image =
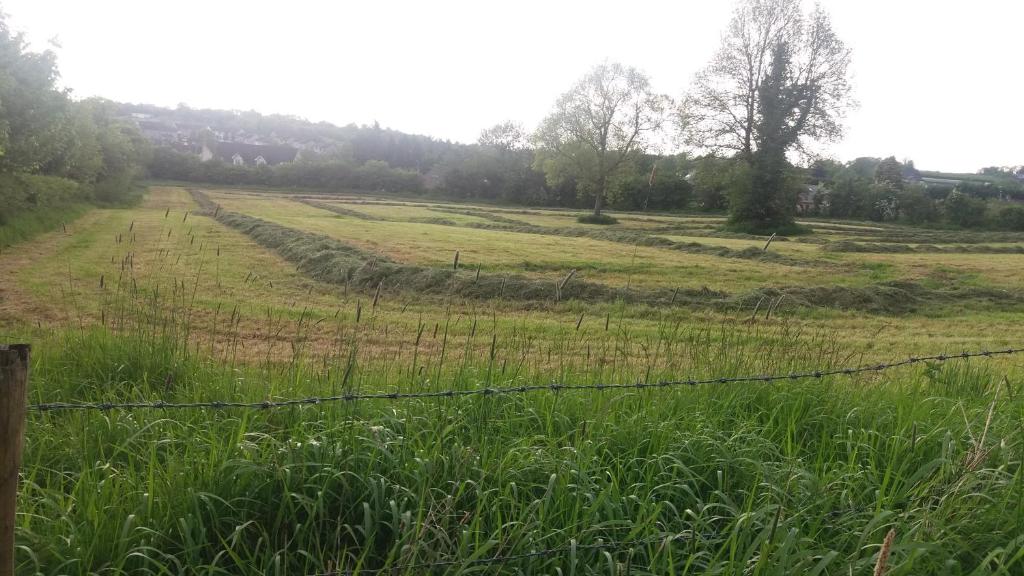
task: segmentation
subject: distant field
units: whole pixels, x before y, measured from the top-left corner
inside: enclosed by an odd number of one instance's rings
[[[359,196],[300,195],[207,188],[154,187],[136,208],[92,210],[63,228],[0,252],[0,341],[28,340],[36,346],[30,402],[266,401],[379,393],[383,398],[271,409],[89,410],[30,414],[17,524],[19,573],[32,574],[777,574],[870,574],[879,545],[890,528],[897,532],[891,574],[1017,574],[1024,570],[1020,527],[1024,514],[1022,355],[922,363],[854,376],[631,389],[633,384],[854,367],[913,355],[1024,347],[1024,235],[926,230],[857,222],[809,221],[811,235],[773,240],[722,231],[720,216],[625,213],[611,228],[581,225],[571,211]],[[387,394],[540,386],[523,394],[388,399]],[[627,384],[627,389],[550,390],[550,385]],[[601,546],[638,540],[646,543],[604,550]]]
[[[951,276],[975,285],[997,288],[1017,287],[1024,275],[1015,270],[1019,255],[968,254],[887,254],[826,252],[821,243],[854,238],[858,243],[877,243],[874,233],[888,240],[899,233],[899,228],[850,223],[806,223],[817,228],[812,236],[774,241],[768,251],[792,258],[789,262],[766,262],[755,257],[741,259],[719,256],[707,252],[693,253],[645,245],[640,236],[658,236],[679,243],[740,250],[764,248],[766,239],[740,238],[713,231],[722,219],[689,217],[622,215],[619,229],[635,233],[635,238],[601,239],[602,229],[576,223],[574,215],[559,211],[498,209],[467,205],[431,205],[411,202],[357,202],[321,201],[323,205],[337,207],[348,213],[335,213],[288,198],[265,195],[256,197],[212,190],[211,197],[225,208],[299,229],[318,232],[401,261],[442,267],[459,251],[465,265],[493,272],[516,272],[556,278],[574,269],[582,277],[609,284],[646,286],[702,287],[733,292],[765,287],[832,285],[866,286],[878,280],[928,281]],[[551,229],[549,234],[517,232],[515,223],[488,221],[488,216],[511,220],[526,226]],[[584,228],[593,237],[566,237],[555,234],[556,229],[571,232]],[[958,243],[954,232],[939,247]],[[1017,244],[1005,242],[987,246],[1013,247]],[[918,231],[904,229],[911,241]],[[914,250],[921,243],[909,242],[905,245]],[[360,219],[360,213],[373,219]]]

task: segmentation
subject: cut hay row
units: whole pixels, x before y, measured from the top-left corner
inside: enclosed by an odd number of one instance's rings
[[[720,246],[714,246],[693,242],[677,242],[664,237],[640,232],[621,230],[595,230],[583,227],[545,227],[526,224],[511,225],[499,224],[468,223],[465,227],[500,231],[574,238],[585,238],[630,245],[668,249],[687,253],[729,258],[768,262],[796,267],[809,267],[834,266],[836,264],[795,258],[754,247],[742,249],[736,249]]]
[[[627,230],[596,230],[578,226],[555,227],[539,226],[496,215],[485,210],[454,209],[431,207],[431,210],[483,218],[492,223],[477,223],[473,222],[462,224],[446,219],[419,218],[405,221],[510,232],[574,238],[583,238],[639,246],[662,248],[690,253],[730,258],[764,261],[799,267],[834,265],[789,257],[784,255],[755,248],[742,249],[738,250],[720,246],[712,246],[695,242],[677,242],[660,236]],[[305,204],[338,214],[369,220],[388,220],[380,217],[367,215],[341,206],[304,199],[300,199]],[[737,237],[762,239],[761,237],[746,235],[736,235]],[[776,238],[777,241],[786,241],[786,238]]]
[[[826,243],[822,247],[824,251],[843,253],[937,253],[960,254],[1024,254],[1024,245],[1006,245],[1002,246],[979,244],[955,244],[947,245],[925,244],[884,243],[874,242],[858,242],[845,240]]]
[[[777,302],[775,308],[821,308],[891,314],[906,314],[934,305],[968,301],[1000,309],[1024,302],[1024,294],[991,288],[956,285],[937,289],[914,281],[892,281],[863,286],[801,286],[765,287],[742,294],[732,294],[707,288],[669,289],[624,289],[576,278],[568,269],[560,280],[544,280],[517,275],[482,274],[478,271],[459,271],[457,267],[439,268],[400,263],[324,235],[299,230],[246,215],[224,211],[204,193],[193,189],[191,193],[204,212],[224,224],[243,232],[259,244],[276,252],[310,278],[349,289],[378,293],[408,292],[439,297],[452,296],[482,300],[501,299],[545,303],[573,300],[586,302],[619,301],[660,306],[682,306],[722,310],[750,310],[760,302]],[[666,239],[654,245],[686,246]],[[726,250],[730,252],[761,252],[760,249]],[[599,231],[581,235],[590,238]]]
[[[295,200],[307,205],[341,215],[369,221],[382,221],[387,219],[378,216],[340,206],[336,204],[323,202],[307,198],[296,198]]]

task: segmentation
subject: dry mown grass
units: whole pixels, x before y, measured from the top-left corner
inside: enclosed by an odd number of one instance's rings
[[[322,324],[308,334],[310,350],[329,350],[337,336],[323,327],[323,318],[354,317],[356,306],[389,319],[379,325],[389,334],[413,332],[418,323],[437,325],[451,288],[449,250],[410,273],[406,264],[423,252],[401,253],[392,263],[389,253],[359,247],[346,267],[364,272],[357,283],[317,282],[308,268],[301,270],[281,257],[277,248],[262,248],[247,235],[194,213],[182,222],[185,211],[198,209],[182,188],[155,189],[142,206],[128,210],[96,210],[69,228],[69,234],[55,233],[0,256],[0,270],[15,281],[0,286],[4,324],[68,325],[101,321],[124,256],[132,252],[133,274],[141,289],[180,284],[198,288],[191,315],[200,346],[226,351],[226,332],[216,326],[238,306],[237,337],[246,358],[286,359],[291,353],[286,344],[298,334],[303,317]],[[468,298],[501,320],[530,324],[533,337],[545,340],[583,318],[582,331],[599,328],[621,298],[636,303],[628,308],[629,321],[643,331],[645,322],[671,314],[684,319],[695,314],[746,321],[757,308],[760,323],[769,308],[776,318],[799,314],[821,329],[842,325],[859,348],[874,345],[873,331],[889,320],[884,312],[898,312],[907,332],[889,330],[888,345],[908,350],[905,334],[918,334],[929,341],[979,343],[989,338],[979,317],[1001,327],[1000,336],[1012,337],[1014,295],[983,287],[980,278],[1010,285],[1019,275],[1014,255],[964,254],[952,265],[941,255],[842,255],[868,262],[876,261],[919,278],[920,282],[897,282],[860,288],[795,286],[796,279],[807,280],[807,273],[789,273],[774,287],[766,287],[757,270],[746,262],[639,247],[635,260],[659,264],[644,273],[666,277],[665,258],[684,258],[707,267],[692,269],[692,290],[658,289],[634,269],[592,271],[584,258],[605,258],[597,249],[573,262],[563,250],[567,241],[591,243],[591,239],[465,229],[472,234],[496,234],[487,249],[516,238],[547,242],[542,250],[550,260],[538,259],[523,267],[526,288],[512,295],[507,271],[514,260],[483,268],[480,280],[473,264],[483,257],[462,251],[455,298]],[[235,207],[281,212],[297,226],[319,221],[351,230],[390,223],[343,219],[313,207],[260,195],[231,195]],[[728,292],[702,291],[708,274],[741,280]],[[444,242],[463,227],[416,225],[434,235],[427,240]],[[913,313],[939,304],[958,313],[931,318]],[[556,304],[556,286],[573,266],[579,266]],[[391,347],[386,337],[368,330],[366,337],[374,347]],[[510,293],[501,299],[492,299],[501,277]],[[598,245],[616,247],[619,261],[635,257],[613,242]],[[941,326],[962,317],[951,334],[942,333]],[[376,308],[371,303],[383,279],[383,290]],[[133,225],[133,239],[116,242]],[[588,287],[595,277],[611,287]],[[487,213],[480,207],[446,209]],[[394,228],[376,229],[377,236],[392,234]],[[858,310],[883,313],[880,317],[859,315]],[[662,307],[669,301],[676,305],[670,313]],[[106,288],[99,288],[99,277],[105,277]]]

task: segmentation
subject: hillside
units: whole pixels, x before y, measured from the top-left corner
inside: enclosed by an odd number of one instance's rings
[[[191,108],[182,105],[173,109],[151,105],[122,103],[118,105],[120,115],[136,123],[143,134],[155,144],[172,147],[180,151],[198,152],[203,142],[212,140],[258,144],[284,145],[332,158],[350,160],[360,164],[373,160],[386,162],[390,167],[427,172],[451,150],[459,145],[425,136],[410,134],[378,126],[336,125],[325,122],[313,122],[293,116],[255,112]]]

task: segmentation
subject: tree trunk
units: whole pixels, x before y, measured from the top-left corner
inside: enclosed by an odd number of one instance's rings
[[[598,190],[596,194],[594,210],[594,216],[600,216],[603,208],[604,199],[606,184],[606,178],[603,174],[599,180]]]

